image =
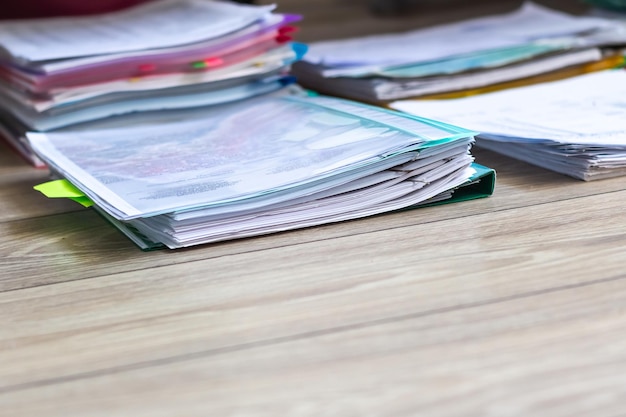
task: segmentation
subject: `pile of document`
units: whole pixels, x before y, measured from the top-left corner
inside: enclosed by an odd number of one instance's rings
[[[158,0],[117,12],[93,16],[7,21],[0,22],[0,131],[19,151],[36,164],[41,164],[32,153],[25,137],[25,131],[49,131],[105,118],[136,112],[153,112],[218,104],[246,98],[274,91],[293,81],[287,73],[290,64],[304,52],[304,46],[290,42],[295,27],[291,25],[299,16],[272,13],[273,6],[256,6],[209,0]]]
[[[614,48],[626,44],[626,32],[624,23],[603,18],[574,16],[559,12],[528,2],[516,11],[507,14],[480,18],[398,34],[393,34],[311,43],[306,58],[293,67],[293,73],[303,86],[327,94],[380,104],[399,99],[447,94],[455,96],[509,87],[518,83],[526,84],[549,79],[555,79],[620,66],[625,60]]]
[[[28,133],[29,138],[35,151],[60,179],[37,188],[43,191],[60,183],[71,186],[66,197],[91,202],[98,211],[144,249],[162,245],[175,248],[342,221],[454,198],[456,194],[470,199],[469,188],[482,185],[481,197],[493,192],[493,171],[477,171],[469,152],[474,132],[443,123],[330,97],[284,96],[279,97],[260,97],[216,107],[209,112],[196,110],[171,114],[169,119],[149,124],[76,132]],[[49,195],[60,196],[58,191],[48,189]]]
[[[409,113],[418,114],[461,125],[479,131],[477,145],[530,163],[583,180],[591,180],[626,175],[626,71],[621,69],[596,72],[567,79],[462,98],[443,100],[402,100],[391,103],[392,107]]]

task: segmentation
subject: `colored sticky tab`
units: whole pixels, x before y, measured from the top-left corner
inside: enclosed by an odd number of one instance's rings
[[[56,180],[40,184],[33,187],[36,190],[40,192],[49,198],[69,198],[86,207],[91,207],[94,202],[90,199],[81,191],[68,181],[64,179]]]
[[[284,86],[290,85],[295,83],[297,81],[296,77],[288,75],[279,79],[279,83]]]
[[[206,68],[206,64],[202,61],[197,61],[199,62],[193,62],[191,65],[193,69],[202,69]]]
[[[283,26],[278,29],[278,32],[281,34],[290,34],[294,33],[298,31],[298,28],[293,26]]]
[[[201,61],[193,62],[191,65],[193,69],[205,69],[213,67],[216,67],[224,64],[224,62],[221,58],[217,57],[212,57]]]
[[[296,55],[296,59],[298,60],[302,59],[307,52],[308,50],[308,45],[301,43],[297,42],[293,42],[291,45],[292,49],[295,53]]]
[[[275,39],[277,43],[281,44],[286,43],[292,40],[293,39],[291,36],[283,34],[278,34]]]
[[[82,196],[84,197],[70,197],[70,199],[80,204],[84,207],[90,207],[94,205],[93,201],[88,197],[86,196]]]
[[[152,72],[156,70],[156,65],[154,64],[146,63],[138,66],[138,70],[143,73]]]
[[[207,67],[213,67],[222,65],[224,62],[221,58],[217,57],[211,57],[213,58],[208,58],[204,60],[204,64],[205,63]]]

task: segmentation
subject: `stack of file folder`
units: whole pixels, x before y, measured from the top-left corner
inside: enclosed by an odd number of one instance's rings
[[[455,96],[508,87],[513,83],[531,83],[548,79],[555,79],[619,66],[625,61],[615,48],[626,44],[626,31],[623,23],[597,17],[572,16],[528,2],[516,11],[502,15],[483,17],[466,21],[402,33],[311,43],[306,57],[294,66],[293,73],[304,87],[323,93],[378,104],[400,99],[448,94]]]
[[[402,100],[391,103],[392,107],[406,112],[435,118],[479,130],[477,145],[535,165],[587,181],[626,175],[626,71],[622,69],[595,72],[562,80],[515,88],[463,98],[440,100]]]
[[[261,97],[215,107],[210,111],[188,111],[170,114],[169,119],[147,124],[77,132],[28,133],[33,149],[60,179],[37,188],[52,197],[70,197],[95,208],[143,249],[165,246],[175,248],[264,234],[364,217],[426,204],[488,196],[493,190],[495,177],[493,171],[473,164],[470,150],[475,132],[435,121],[336,98],[286,95],[281,97]]]
[[[116,12],[92,16],[9,21],[0,22],[0,131],[15,148],[37,165],[42,165],[32,152],[25,136],[25,131],[50,131],[115,116],[138,112],[154,112],[213,105],[246,98],[274,91],[293,81],[288,72],[289,65],[304,52],[304,46],[290,42],[299,16],[272,13],[273,6],[257,6],[209,0],[159,0]]]

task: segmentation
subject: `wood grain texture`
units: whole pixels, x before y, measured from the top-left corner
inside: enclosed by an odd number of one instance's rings
[[[613,278],[623,276],[623,247],[615,244],[626,241],[626,216],[620,212],[626,191],[550,204],[552,215],[546,215],[544,206],[534,206],[369,233],[170,266],[151,268],[76,282],[0,294],[2,309],[10,312],[11,322],[1,327],[12,329],[4,343],[11,347],[0,360],[5,388],[110,368],[124,367],[137,362],[165,360],[202,351],[305,333],[400,317],[485,302],[572,285],[581,285],[597,281],[598,277]],[[603,205],[603,214],[584,212],[578,208],[593,201]],[[520,216],[534,220],[520,223]]]
[[[138,362],[130,365],[45,381],[0,395],[0,405],[11,415],[109,415],[114,414],[151,415],[200,415],[204,414],[269,416],[276,415],[407,415],[503,415],[576,416],[618,415],[625,388],[624,303],[626,296],[624,276],[618,276],[587,282],[566,282],[549,290],[539,289],[477,302],[486,289],[470,283],[458,289],[471,303],[362,323],[300,333],[288,337],[251,341],[245,344],[188,353],[175,358]],[[424,287],[415,305],[437,296],[448,298],[455,282],[446,286],[443,279],[438,284],[442,292]],[[133,343],[147,343],[147,334]],[[465,281],[481,279],[470,273]],[[396,300],[382,295],[388,305]],[[193,329],[181,329],[183,334],[191,334]],[[309,315],[326,314],[319,309]]]
[[[624,249],[626,245],[626,177],[585,183],[475,148],[476,160],[499,171],[495,196],[460,204],[420,209],[278,234],[173,251],[142,252],[94,212],[67,201],[45,199],[31,187],[47,179],[47,171],[31,169],[7,149],[0,147],[0,328],[0,416],[52,416],[395,416],[461,417],[474,416],[622,416],[626,387],[626,279]],[[282,1],[281,10],[307,13],[301,34],[307,38],[324,38],[432,24],[499,9],[512,9],[518,2],[455,3],[460,7],[426,4],[429,11],[395,19],[372,18],[361,0]],[[580,9],[580,3],[554,0],[565,8]]]
[[[467,308],[447,311],[364,327],[355,326],[338,332],[312,334],[297,338],[216,351],[206,355],[189,355],[176,362],[163,361],[146,367],[130,368],[26,389],[0,397],[0,404],[9,415],[90,416],[126,415],[143,416],[197,416],[201,415],[292,416],[338,415],[345,416],[427,416],[474,415],[495,416],[528,415],[558,417],[577,416],[620,415],[626,388],[624,379],[626,347],[622,335],[626,329],[623,308],[626,291],[624,280],[615,280]]]

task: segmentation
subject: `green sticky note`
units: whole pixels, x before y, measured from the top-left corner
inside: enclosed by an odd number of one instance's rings
[[[207,65],[205,62],[199,61],[191,64],[192,68],[197,69],[203,69],[207,67]]]
[[[90,207],[93,205],[93,201],[89,198],[81,191],[68,181],[64,179],[56,180],[40,184],[33,187],[35,190],[39,191],[47,197],[50,198],[68,198],[86,207]]]

